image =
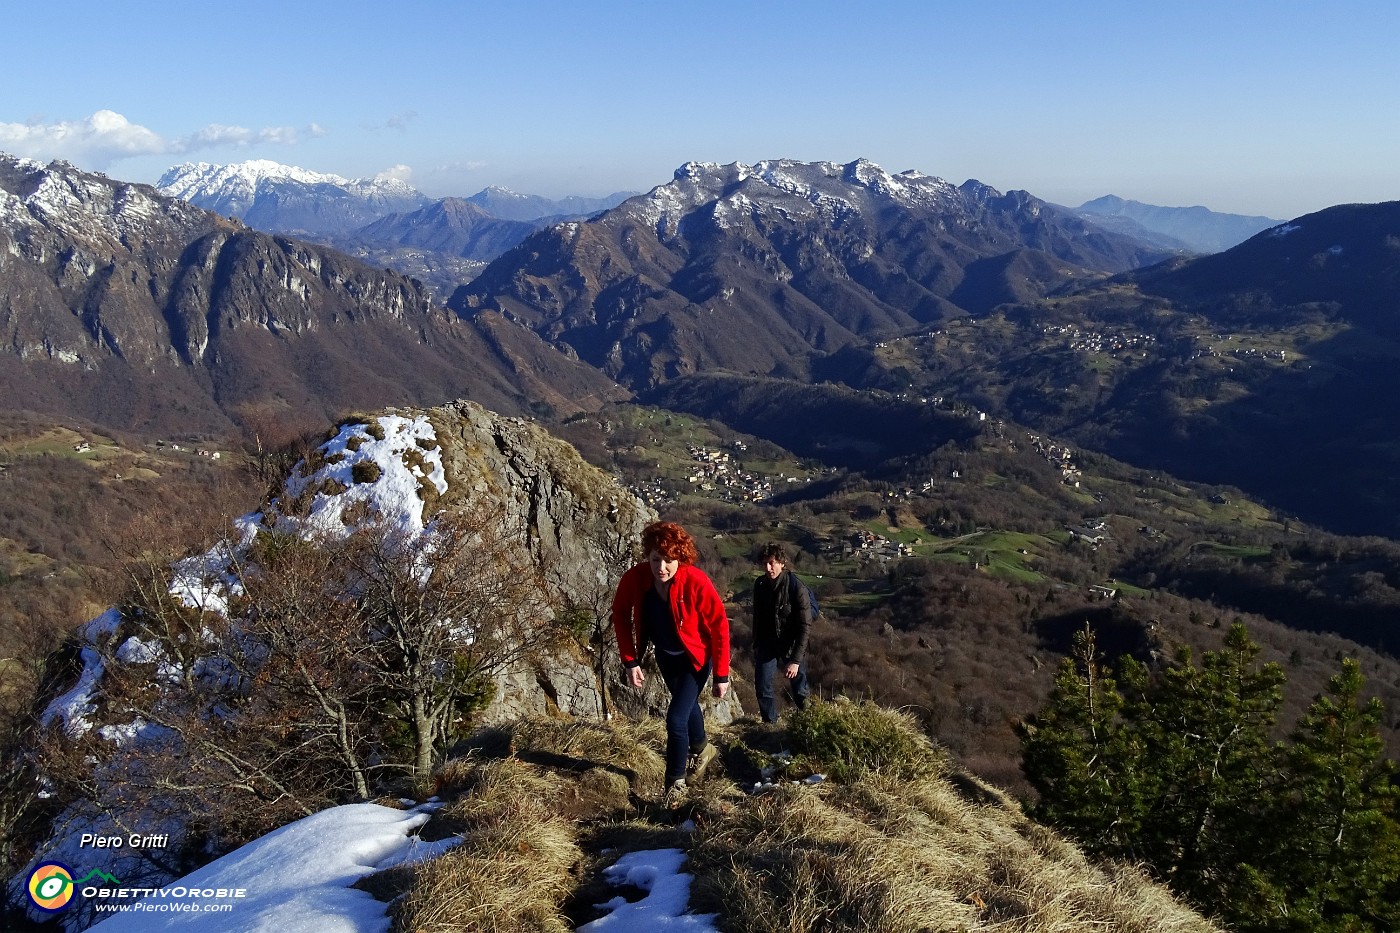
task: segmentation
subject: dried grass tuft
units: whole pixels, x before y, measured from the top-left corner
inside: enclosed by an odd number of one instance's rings
[[[461,845],[420,867],[415,883],[396,910],[396,928],[421,933],[519,933],[526,931],[561,933],[569,928],[558,908],[573,886],[571,869],[580,856],[571,822],[527,806],[519,806],[491,823],[466,832]]]
[[[395,908],[395,929],[418,933],[456,933],[460,931],[539,931],[547,933],[569,929],[558,908],[573,887],[572,868],[580,857],[574,822],[559,815],[554,806],[564,788],[562,779],[511,757],[477,764],[465,759],[439,770],[438,781],[464,793],[441,811],[432,823],[451,828],[464,839],[459,846],[417,868],[411,888]]]
[[[1026,819],[1017,806],[935,775],[909,781],[886,774],[869,774],[848,784],[788,785],[735,810],[728,818],[699,826],[692,864],[697,876],[692,898],[695,910],[721,911],[726,929],[741,933],[791,933],[815,929],[907,933],[915,931],[993,929],[1018,933],[1087,933],[1093,931],[1216,933],[1219,929],[1132,870],[1093,867],[1074,846]]]
[[[665,744],[664,724],[654,719],[634,723],[623,721],[604,722],[536,718],[519,721],[511,730],[510,749],[519,758],[573,768],[581,773],[598,767],[626,777],[633,791],[642,796],[653,796],[659,793],[664,779],[665,763],[660,753]]]

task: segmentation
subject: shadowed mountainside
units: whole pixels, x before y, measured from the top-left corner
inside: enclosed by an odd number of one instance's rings
[[[112,426],[164,433],[225,430],[249,407],[335,416],[348,408],[471,397],[506,411],[524,411],[532,404],[569,408],[618,393],[612,383],[592,368],[567,359],[526,330],[484,316],[467,323],[437,307],[418,283],[384,270],[373,269],[330,249],[260,233],[142,186],[121,183],[59,163],[46,166],[6,157],[0,160],[0,368],[0,388],[11,406],[95,420]]]

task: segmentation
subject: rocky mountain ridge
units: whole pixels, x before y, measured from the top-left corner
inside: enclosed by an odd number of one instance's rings
[[[609,379],[562,356],[522,328],[498,326],[487,317],[467,323],[446,312],[419,283],[385,270],[370,268],[332,249],[264,234],[144,186],[119,182],[57,162],[47,166],[0,155],[0,371],[0,383],[13,407],[61,411],[120,427],[189,431],[225,430],[247,405],[333,414],[346,408],[475,397],[508,412],[550,398],[568,408],[572,399],[617,393]]]
[[[455,293],[449,305],[467,317],[481,310],[498,310],[633,387],[644,387],[711,366],[759,374],[806,374],[809,356],[1047,292],[1069,282],[1152,263],[1166,255],[1104,231],[1023,192],[1002,193],[973,181],[960,186],[914,172],[892,175],[864,159],[844,165],[781,160],[751,165],[686,163],[671,181],[586,222],[561,224],[528,238]]]

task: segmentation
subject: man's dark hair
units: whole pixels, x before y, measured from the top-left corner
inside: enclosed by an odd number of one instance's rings
[[[758,559],[761,564],[771,559],[785,564],[789,563],[789,559],[785,549],[781,544],[774,542],[770,542],[763,546],[760,552]]]

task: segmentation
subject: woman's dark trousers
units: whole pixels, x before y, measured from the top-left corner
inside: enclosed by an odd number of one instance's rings
[[[685,777],[690,750],[702,748],[707,742],[703,713],[699,704],[700,695],[710,677],[711,665],[707,662],[700,671],[695,670],[688,654],[672,655],[660,650],[656,655],[657,663],[671,696],[666,716],[667,743],[665,786]]]

